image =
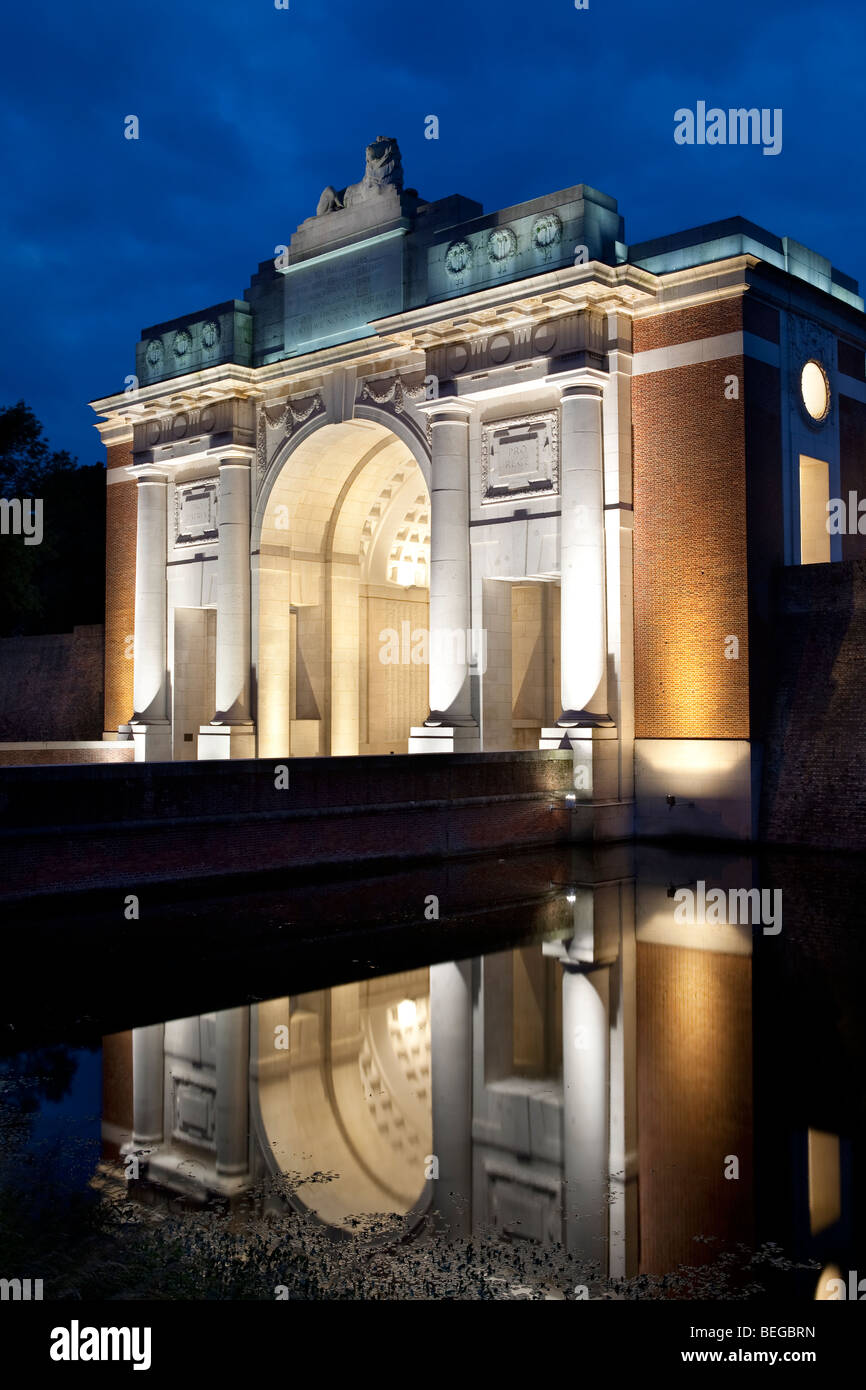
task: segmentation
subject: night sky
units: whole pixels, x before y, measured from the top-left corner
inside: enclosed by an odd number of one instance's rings
[[[87,464],[103,457],[87,400],[122,390],[142,327],[242,295],[252,274],[315,208],[321,189],[361,179],[365,145],[379,134],[398,137],[407,185],[431,200],[456,192],[475,198],[489,211],[584,181],[617,198],[631,243],[737,213],[811,247],[866,283],[863,96],[864,1],[741,0],[704,7],[692,0],[655,4],[624,0],[595,0],[582,12],[569,0],[465,0],[452,4],[291,0],[287,11],[267,0],[151,0],[147,5],[49,0],[7,8],[4,16],[2,249],[4,330],[0,336],[0,405],[24,397],[44,422],[54,448],[67,448]],[[766,157],[759,147],[680,147],[673,140],[675,110],[702,101],[721,107],[783,108],[783,151]],[[438,115],[440,139],[424,139],[424,117]],[[140,140],[124,139],[124,117],[140,120]]]

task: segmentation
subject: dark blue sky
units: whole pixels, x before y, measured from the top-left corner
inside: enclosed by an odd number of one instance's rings
[[[692,0],[590,0],[589,11],[576,11],[572,0],[463,0],[456,4],[292,0],[286,12],[266,0],[152,0],[146,5],[48,0],[6,9],[0,106],[3,121],[2,296],[5,324],[0,339],[0,404],[25,397],[46,425],[52,442],[89,463],[102,456],[87,400],[123,389],[141,327],[242,294],[253,272],[314,208],[324,184],[344,185],[362,176],[364,145],[380,133],[397,136],[407,182],[429,200],[460,191],[493,209],[584,181],[618,198],[630,243],[738,213],[777,233],[800,240],[866,282],[863,97],[866,15],[862,0],[735,0],[704,7]],[[673,142],[674,110],[702,101],[719,106],[783,108],[782,154],[764,157],[759,147],[679,147]],[[130,113],[140,117],[140,140],[124,140],[123,121]],[[439,141],[424,140],[424,116],[440,119]]]

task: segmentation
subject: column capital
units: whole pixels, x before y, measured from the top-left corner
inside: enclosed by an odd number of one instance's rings
[[[218,457],[218,468],[229,467],[243,467],[250,468],[252,464],[254,451],[241,449],[236,446],[227,452],[220,451]]]
[[[567,372],[555,373],[544,378],[545,384],[557,387],[563,400],[590,396],[600,398],[609,379],[609,373],[596,368],[583,366]]]
[[[153,463],[127,465],[125,471],[138,482],[145,482],[167,484],[171,475],[171,470],[164,465]]]
[[[455,423],[467,423],[474,410],[474,404],[456,397],[446,397],[416,402],[416,409],[427,415],[433,424],[442,419]]]

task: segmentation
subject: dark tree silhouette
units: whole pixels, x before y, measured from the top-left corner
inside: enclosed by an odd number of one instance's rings
[[[25,545],[22,536],[0,534],[0,636],[70,631],[75,624],[102,623],[104,614],[105,483],[103,464],[82,466],[66,451],[52,451],[36,416],[24,401],[0,409],[0,497],[43,500],[43,537],[40,545]]]

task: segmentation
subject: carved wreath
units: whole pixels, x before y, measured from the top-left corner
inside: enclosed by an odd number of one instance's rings
[[[458,240],[450,245],[445,256],[445,267],[448,273],[455,277],[459,277],[472,261],[472,248],[466,240]]]
[[[562,221],[555,212],[549,212],[541,215],[535,222],[532,233],[533,241],[536,248],[546,253],[561,240],[562,230]]]
[[[495,265],[504,261],[517,252],[517,240],[516,235],[510,227],[500,227],[492,230],[489,235],[487,242],[487,252],[490,262]]]

